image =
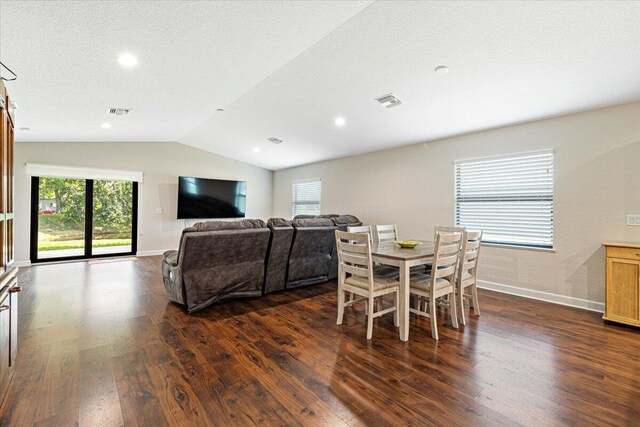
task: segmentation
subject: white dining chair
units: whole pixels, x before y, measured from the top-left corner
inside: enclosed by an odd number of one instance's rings
[[[371,226],[369,225],[362,225],[360,226],[349,226],[347,227],[347,231],[351,233],[366,233],[369,237],[371,242],[372,235]],[[350,293],[349,302],[352,303],[354,299],[355,295],[356,294]],[[365,300],[365,308],[367,307],[366,302]]]
[[[479,255],[482,238],[482,231],[466,231],[463,235],[461,251],[460,252],[456,282],[456,288],[457,302],[460,319],[462,325],[466,325],[464,302],[465,299],[469,299],[472,307],[476,316],[480,314],[477,290],[477,272]],[[464,291],[469,288],[470,294]]]
[[[374,238],[375,243],[381,243],[394,242],[398,240],[398,236],[397,227],[394,223],[390,225],[375,225],[375,229]]]
[[[455,280],[462,237],[462,233],[445,233],[437,232],[434,251],[433,266],[431,273],[427,274],[412,275],[410,282],[410,296],[414,296],[421,300],[426,299],[428,309],[422,310],[422,304],[418,304],[418,308],[410,308],[410,312],[420,316],[429,317],[431,321],[431,332],[434,339],[438,340],[436,304],[439,298],[448,297],[448,306],[450,311],[452,326],[457,329],[458,325],[455,298]]]
[[[342,324],[345,307],[362,300],[367,300],[367,340],[372,338],[374,318],[381,316],[388,313],[394,312],[394,325],[398,326],[399,280],[390,278],[377,276],[374,272],[371,251],[371,243],[369,237],[363,233],[353,233],[336,231],[336,242],[339,262],[338,269],[338,308],[337,325]],[[392,307],[380,310],[376,310],[375,298],[394,293],[394,302]],[[345,291],[363,297],[349,302],[345,302]]]

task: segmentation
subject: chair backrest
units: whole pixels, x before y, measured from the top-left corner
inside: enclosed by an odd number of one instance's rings
[[[371,234],[371,226],[367,225],[363,225],[359,226],[348,226],[347,231],[351,233],[366,233]]]
[[[435,289],[435,285],[436,279],[441,278],[448,279],[453,286],[459,256],[462,239],[462,233],[436,232],[436,238],[432,271],[431,277],[432,283],[431,289]]]
[[[369,290],[373,292],[373,270],[370,237],[364,233],[356,233],[337,231],[335,233],[339,264],[339,275],[338,280],[343,283],[347,274],[354,276],[365,278],[369,283]]]
[[[463,233],[466,231],[466,227],[456,226],[435,226],[434,233],[434,240],[435,242],[436,235],[438,232],[445,233]]]
[[[464,271],[467,272],[475,279],[477,276],[477,270],[479,254],[482,238],[482,231],[466,231],[463,236],[458,272],[459,272],[458,280],[462,281]]]
[[[380,243],[393,242],[398,240],[397,226],[394,224],[390,225],[375,225],[375,233],[374,237],[376,243]]]

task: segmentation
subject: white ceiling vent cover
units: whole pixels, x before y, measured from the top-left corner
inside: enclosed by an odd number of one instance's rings
[[[283,141],[274,137],[270,137],[269,139],[268,137],[268,141],[272,142],[274,144],[281,144]]]
[[[125,116],[129,114],[132,110],[133,109],[127,108],[112,108],[108,109],[108,114],[112,114],[120,116]]]
[[[387,108],[392,108],[398,106],[402,104],[402,101],[394,95],[392,94],[388,94],[383,96],[376,99],[379,103]]]

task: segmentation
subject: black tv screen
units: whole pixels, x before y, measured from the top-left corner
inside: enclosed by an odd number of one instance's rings
[[[178,219],[190,219],[201,218],[205,219],[216,218],[238,218],[245,217],[246,207],[246,191],[247,185],[246,181],[235,181],[189,177],[179,177],[178,194]]]

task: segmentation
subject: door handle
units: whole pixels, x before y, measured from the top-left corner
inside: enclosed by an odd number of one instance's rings
[[[9,290],[10,293],[14,293],[21,292],[22,288],[19,286],[15,286],[10,289]]]
[[[10,306],[8,305],[0,305],[0,312],[5,311],[10,309]]]

